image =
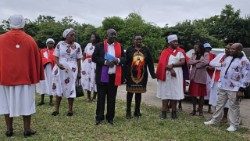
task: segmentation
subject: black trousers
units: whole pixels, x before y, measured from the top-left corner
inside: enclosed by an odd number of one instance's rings
[[[135,93],[135,109],[134,114],[140,114],[140,110],[141,98],[141,93]],[[127,92],[127,112],[131,113],[131,105],[134,93]]]
[[[97,84],[97,94],[98,92],[97,99],[96,117],[96,121],[100,121],[104,120],[104,116],[105,106],[106,96],[107,98],[107,107],[106,120],[113,120],[115,115],[115,106],[116,102],[117,86],[115,86],[115,75],[113,74],[111,75],[109,75],[109,83],[107,84]]]

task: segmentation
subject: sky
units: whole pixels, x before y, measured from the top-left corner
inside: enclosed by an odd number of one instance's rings
[[[61,20],[63,17],[70,16],[76,21],[80,23],[92,24],[97,27],[100,26],[102,21],[105,17],[118,16],[122,18],[126,18],[129,13],[135,12],[141,15],[146,22],[150,22],[163,28],[167,24],[170,26],[172,26],[179,22],[187,20],[192,20],[197,19],[208,18],[215,15],[219,15],[221,11],[225,6],[227,4],[231,4],[236,10],[240,8],[242,17],[250,16],[250,0],[0,0],[0,21],[8,19],[8,17],[14,14],[21,14],[25,17],[33,21],[40,15],[54,16],[57,20]]]

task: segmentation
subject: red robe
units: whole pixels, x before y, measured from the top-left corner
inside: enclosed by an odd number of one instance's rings
[[[0,85],[8,86],[25,85],[35,84],[44,79],[44,75],[41,57],[36,43],[33,38],[21,30],[10,30],[10,31],[4,34],[0,35]]]
[[[54,66],[55,62],[55,56],[53,55],[54,49],[43,48],[45,49],[41,49],[40,52],[42,59],[42,63],[44,67],[46,67],[44,66],[48,63],[51,63],[52,67]],[[48,57],[47,59],[44,55],[46,51],[48,53]]]

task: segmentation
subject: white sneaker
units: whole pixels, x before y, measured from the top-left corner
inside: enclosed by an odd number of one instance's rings
[[[216,124],[214,120],[211,120],[203,123],[206,125],[212,125]]]
[[[232,125],[230,125],[227,129],[227,131],[232,132],[236,131],[238,129]]]

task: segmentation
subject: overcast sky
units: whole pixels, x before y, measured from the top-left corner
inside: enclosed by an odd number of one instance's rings
[[[91,24],[96,26],[100,26],[102,21],[104,17],[117,16],[124,18],[130,13],[133,12],[139,13],[147,22],[151,22],[156,24],[162,27],[167,24],[171,26],[179,22],[189,19],[189,20],[205,18],[219,14],[226,4],[232,4],[235,9],[241,9],[241,16],[244,17],[250,14],[250,0],[0,0],[0,21],[7,19],[10,15],[17,14],[22,14],[26,18],[34,20],[40,15],[47,15],[56,17],[57,20],[61,20],[64,16],[72,16],[74,20],[80,23],[86,23]]]

